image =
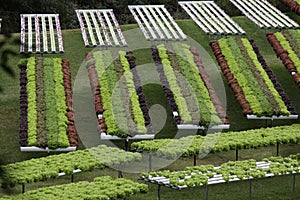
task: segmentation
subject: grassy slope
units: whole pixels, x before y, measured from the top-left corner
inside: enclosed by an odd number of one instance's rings
[[[26,153],[19,152],[18,135],[19,97],[19,91],[18,70],[17,63],[22,56],[16,56],[9,59],[9,64],[13,69],[16,74],[16,78],[9,78],[0,68],[0,83],[4,90],[0,95],[0,164],[5,164],[45,155],[46,154]],[[266,39],[264,30],[260,30],[248,20],[243,17],[234,18],[247,32],[247,37],[255,39],[259,46],[268,63],[274,71],[277,77],[294,103],[298,111],[300,111],[300,93],[281,63],[276,57]],[[253,199],[286,199],[290,198],[291,184],[291,176],[278,178],[254,181],[254,194]],[[63,55],[56,56],[66,58],[71,62],[73,80],[75,79],[77,71],[84,58],[85,53],[91,49],[84,47],[79,30],[69,30],[63,32],[65,51]],[[232,92],[225,82],[225,86],[227,97],[227,112],[231,122],[231,130],[242,130],[262,127],[266,123],[255,120],[248,121],[242,116],[241,112]],[[210,186],[210,199],[244,199],[248,197],[248,182]],[[165,107],[169,115],[167,119],[169,123],[159,132],[158,137],[171,136],[175,130],[166,101],[161,88],[156,86],[147,85],[143,88],[146,92],[148,103],[152,105],[159,103]],[[201,44],[204,49],[212,55],[208,42],[211,38],[206,35],[190,20],[184,20],[177,22],[185,33]],[[162,188],[162,199],[174,199],[175,194],[177,199],[196,199],[205,197],[205,193],[204,188],[200,188],[178,192]],[[243,159],[251,157],[259,159],[266,156],[274,155],[274,147],[260,149],[243,151],[239,155]],[[234,152],[213,154],[204,159],[198,161],[201,163],[209,163],[218,164],[234,158]],[[99,171],[98,170],[88,173],[77,174],[75,180],[85,180],[97,175],[110,174],[116,177],[116,172],[111,170]],[[147,63],[152,60],[149,48],[147,51],[136,51],[137,63],[140,65]],[[29,189],[53,184],[66,183],[69,181],[69,176],[58,180],[50,180],[46,182],[25,186]],[[168,168],[177,170],[193,163],[190,159],[182,158]],[[282,148],[282,154],[287,155],[291,153],[299,152],[299,145],[284,145]],[[136,196],[130,199],[156,199],[156,186],[152,186],[149,194]],[[20,192],[20,186],[9,190],[0,190],[0,195]],[[275,125],[296,123],[294,121],[275,121]],[[136,28],[136,25],[123,26],[123,30]],[[136,179],[138,175],[126,174],[125,177]],[[8,46],[17,52],[18,52],[18,46]],[[300,190],[298,184],[296,190]],[[299,193],[296,198],[300,199]],[[79,148],[84,148],[82,144]]]

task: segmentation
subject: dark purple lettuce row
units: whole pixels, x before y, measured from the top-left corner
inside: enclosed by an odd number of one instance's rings
[[[161,60],[159,56],[158,50],[156,46],[152,46],[151,48],[152,52],[152,56],[158,72],[163,89],[168,102],[172,112],[177,112],[178,114],[178,108],[175,101],[173,92],[170,89],[170,87],[166,77],[164,73],[163,66]],[[182,123],[182,120],[180,116],[176,116],[174,119],[177,125]]]
[[[277,80],[273,72],[266,62],[262,55],[261,55],[258,47],[254,41],[255,40],[249,40],[257,56],[258,60],[261,64],[264,69],[268,75],[268,76],[272,82],[275,88],[278,92],[282,98],[287,108],[291,113],[292,114],[297,114],[296,110],[289,98],[285,92],[282,86]]]
[[[27,113],[27,106],[28,108],[26,85],[27,81],[26,68],[27,68],[25,64],[21,64],[20,66],[19,64],[20,70],[20,110],[19,129],[19,142],[21,147],[24,147],[28,146],[28,140],[27,142],[28,136],[28,131],[27,133],[28,128]]]
[[[128,51],[127,53],[126,51],[126,57],[130,66],[131,71],[133,75],[133,79],[135,87],[136,92],[139,98],[139,101],[140,107],[143,113],[144,121],[145,119],[145,124],[148,130],[148,133],[153,133],[153,129],[151,125],[151,118],[150,118],[148,105],[146,100],[146,96],[144,95],[142,86],[141,81],[136,68],[136,63],[135,58],[132,51]]]

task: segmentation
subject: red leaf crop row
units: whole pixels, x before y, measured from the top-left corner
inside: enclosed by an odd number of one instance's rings
[[[103,115],[104,109],[103,110],[102,98],[100,88],[99,80],[95,65],[95,63],[93,60],[94,58],[92,52],[88,52],[86,57],[88,68],[88,75],[90,80],[90,84],[94,98],[94,104],[97,117],[99,116],[97,115]],[[98,120],[100,132],[107,132],[107,126],[105,122],[105,118],[103,116],[99,119],[98,117]]]
[[[292,11],[299,15],[300,15],[300,5],[294,0],[279,0],[285,5]]]
[[[72,88],[71,75],[70,64],[67,60],[63,59],[62,62],[63,79],[64,83],[64,88],[66,96],[66,99],[67,111],[66,115],[68,119],[68,126],[67,130],[68,138],[70,145],[71,146],[75,147],[78,146],[78,136],[77,131],[75,125],[74,113],[73,108],[73,95]]]
[[[282,61],[282,62],[290,73],[297,72],[296,68],[295,68],[294,64],[290,58],[288,54],[287,50],[284,49],[277,38],[276,37],[272,32],[268,32],[270,33],[267,33],[267,38],[272,47],[275,52],[278,58],[279,57]]]
[[[208,90],[210,97],[219,116],[224,124],[229,124],[229,120],[227,115],[221,102],[218,96],[217,95],[215,90],[207,73],[203,65],[202,61],[196,48],[191,47],[190,50],[191,52],[194,56],[194,61],[197,66],[199,71],[199,75],[200,75],[205,85]]]
[[[252,114],[252,111],[249,103],[246,99],[244,93],[242,89],[239,85],[237,81],[232,72],[231,72],[224,55],[223,55],[220,47],[218,43],[216,42],[211,42],[210,45],[212,49],[218,63],[221,68],[222,71],[227,80],[229,85],[233,91],[237,100],[239,103],[242,109],[243,115]]]
[[[280,42],[274,34],[270,32],[271,33],[267,33],[267,38],[272,47],[276,54],[281,60],[284,65],[290,73],[292,76],[294,81],[298,86],[300,89],[300,75],[297,70],[295,65],[289,56],[289,55],[286,49],[284,49]]]

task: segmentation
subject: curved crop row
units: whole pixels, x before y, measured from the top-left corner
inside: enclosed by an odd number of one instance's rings
[[[137,150],[156,153],[157,155],[166,157],[175,158],[181,156],[191,156],[198,155],[202,151],[213,152],[230,151],[228,150],[245,149],[256,148],[264,146],[276,145],[276,143],[291,143],[295,144],[300,142],[300,134],[299,130],[300,126],[299,124],[288,126],[281,126],[270,128],[265,128],[242,131],[238,132],[218,133],[211,136],[193,136],[185,137],[178,139],[158,139],[150,141],[144,141],[136,142],[132,143],[131,147],[138,149]],[[204,142],[210,138],[206,137],[211,137],[212,141],[216,141],[213,147],[207,149],[203,149]]]

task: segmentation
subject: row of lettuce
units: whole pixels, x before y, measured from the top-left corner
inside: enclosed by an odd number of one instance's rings
[[[137,73],[135,59],[132,52],[128,52],[120,51],[117,58],[113,59],[110,51],[96,51],[88,53],[87,58],[87,63],[88,73],[93,94],[96,114],[98,118],[100,132],[110,135],[115,135],[124,138],[128,136],[133,136],[137,134],[147,134],[153,132],[146,99],[144,95],[140,79]]]
[[[149,141],[141,141],[132,143],[131,147],[135,149],[135,150],[149,152],[156,156],[160,156],[173,159],[177,158],[181,156],[194,156],[199,154],[213,152],[211,153],[233,150],[256,148],[266,146],[270,146],[278,144],[285,144],[289,143],[294,144],[300,142],[300,133],[299,131],[300,127],[299,123],[294,125],[286,126],[281,126],[270,128],[265,128],[241,131],[239,132],[230,132],[222,133],[210,134],[206,136],[191,136],[185,137],[178,139],[157,139]]]
[[[235,96],[241,107],[244,115],[269,116],[281,116],[279,115],[287,116],[296,114],[296,111],[288,97],[274,75],[271,69],[267,66],[266,62],[261,55],[258,48],[253,40],[249,40],[245,38],[226,37],[221,39],[216,42],[211,42],[211,47],[224,75],[227,79],[228,83],[234,92]]]
[[[141,154],[137,153],[126,152],[123,150],[117,148],[109,147],[104,145],[100,145],[100,146],[88,149],[83,150],[79,150],[63,154],[53,155],[45,157],[40,158],[36,158],[24,161],[1,166],[1,171],[2,187],[13,187],[18,184],[23,184],[36,182],[59,177],[59,173],[63,173],[67,175],[73,174],[74,170],[78,170],[78,169],[82,172],[89,171],[95,169],[102,169],[106,167],[117,167],[121,165],[129,162],[141,160],[142,158]]]
[[[298,30],[285,30],[285,31],[273,33],[267,33],[267,37],[277,56],[278,57],[282,60],[282,62],[286,68],[290,73],[294,81],[298,86],[300,89],[300,58],[299,60],[300,54],[300,31]]]
[[[45,199],[68,200],[70,199],[75,200],[80,200],[84,199],[88,200],[111,199],[123,199],[137,193],[146,193],[148,190],[148,186],[144,184],[137,183],[123,178],[119,179],[113,179],[108,176],[94,178],[94,182],[83,181],[71,184],[66,184],[48,187],[38,189],[29,191],[23,194],[6,196],[0,198],[2,200],[17,200],[40,199]]]
[[[151,46],[153,59],[157,69],[164,92],[173,113],[178,113],[173,117],[177,125],[186,124],[192,124],[207,127],[211,125],[229,124],[228,118],[222,105],[203,66],[203,65],[196,48],[192,48],[188,45],[179,43],[174,43],[166,45]]]
[[[68,61],[57,58],[52,58],[32,57],[27,59],[22,60],[20,66],[20,122],[19,135],[21,148],[22,147],[34,146],[43,148],[47,147],[51,149],[61,148],[73,146],[77,147],[78,139],[77,132],[75,127],[72,100],[71,73]]]
[[[182,171],[170,172],[169,170],[146,173],[142,173],[142,179],[149,180],[154,183],[160,180],[156,177],[161,177],[168,186],[173,187],[197,187],[208,184],[211,179],[216,178],[220,182],[229,182],[233,180],[256,179],[272,176],[284,175],[294,173],[299,173],[300,167],[300,153],[295,155],[291,155],[288,157],[272,157],[263,159],[263,161],[258,163],[256,160],[252,159],[241,161],[230,161],[225,163],[218,167],[214,167],[213,165],[204,165],[192,167],[187,167]]]

